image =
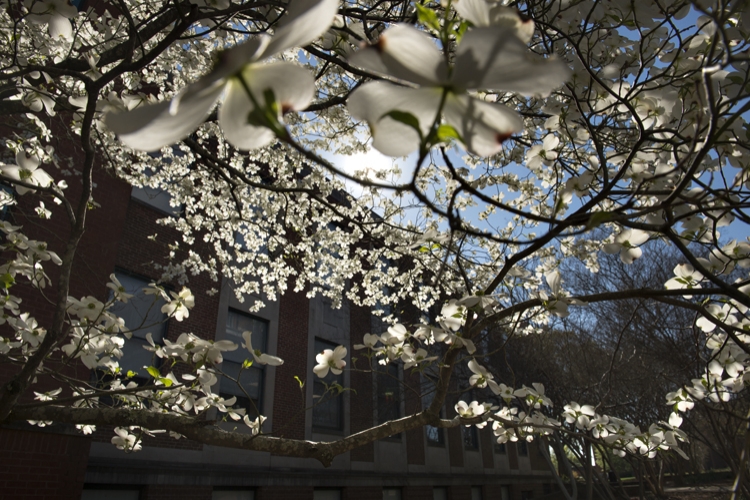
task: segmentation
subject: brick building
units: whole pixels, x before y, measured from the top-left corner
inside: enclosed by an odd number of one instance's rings
[[[299,500],[480,500],[517,500],[541,497],[550,492],[551,477],[534,444],[495,445],[490,428],[418,429],[368,445],[336,458],[329,469],[315,461],[211,446],[165,437],[147,438],[142,451],[126,455],[111,445],[112,429],[100,429],[90,437],[58,424],[47,428],[15,425],[0,429],[0,499],[217,500],[278,499]],[[283,366],[245,369],[239,383],[245,391],[237,391],[237,384],[221,383],[219,393],[239,396],[238,402],[267,416],[264,432],[296,439],[330,440],[371,427],[380,422],[419,410],[427,401],[418,395],[425,381],[393,365],[382,375],[350,370],[328,380],[356,390],[319,403],[318,397],[324,387],[312,373],[316,351],[341,343],[348,348],[350,365],[353,344],[361,343],[364,334],[379,328],[369,310],[347,303],[340,309],[333,309],[327,299],[289,292],[254,315],[233,294],[231,283],[223,282],[215,295],[204,293],[217,284],[200,275],[189,284],[197,299],[195,307],[184,322],[169,321],[150,330],[157,343],[188,331],[207,339],[230,339],[240,343],[239,332],[252,329],[254,346],[286,360]],[[70,293],[75,296],[92,295],[105,300],[107,276],[114,271],[126,287],[138,288],[159,277],[152,263],[165,256],[169,230],[155,222],[170,209],[163,194],[135,189],[101,171],[96,174],[98,210],[91,211],[87,231],[80,247]],[[29,196],[9,215],[15,223],[23,225],[27,236],[48,241],[55,248],[55,239],[48,227],[25,216],[33,202]],[[121,365],[137,370],[152,359],[140,346],[146,342],[138,332],[127,343]],[[127,322],[145,319],[161,322],[159,307],[143,312],[137,298],[117,311]],[[227,353],[222,368],[226,373],[238,373],[245,353]],[[23,295],[24,305],[44,323],[45,310],[34,294]],[[9,368],[0,362],[0,380],[8,378]],[[295,375],[307,381],[301,391]],[[53,220],[65,223],[62,214]],[[445,410],[452,414],[452,403]]]

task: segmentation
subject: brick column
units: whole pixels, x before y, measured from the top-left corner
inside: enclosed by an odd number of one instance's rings
[[[275,384],[273,407],[273,427],[272,431],[276,436],[295,439],[305,439],[305,421],[304,402],[300,396],[300,386],[293,376],[298,376],[304,380],[308,378],[307,362],[308,342],[309,308],[309,301],[304,290],[298,293],[288,290],[280,299],[280,304],[277,355],[285,361],[283,365],[276,367]]]

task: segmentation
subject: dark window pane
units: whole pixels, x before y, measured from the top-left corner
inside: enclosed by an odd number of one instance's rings
[[[248,350],[240,346],[244,341],[241,334],[245,331],[252,332],[251,341],[253,348],[265,353],[267,344],[268,328],[268,322],[244,313],[230,309],[227,315],[225,338],[238,344],[238,349],[222,353],[224,360],[220,367],[224,375],[221,379],[220,394],[223,398],[237,397],[234,407],[245,408],[249,416],[253,418],[262,412],[263,390],[265,371],[265,365],[255,364],[246,368],[242,368],[244,361],[254,359]]]
[[[135,372],[138,379],[147,379],[149,376],[145,367],[153,366],[157,367],[161,364],[161,360],[152,352],[143,348],[149,346],[148,342],[134,336],[129,340],[126,339],[122,350],[124,355],[118,360],[122,375],[126,375],[130,371]]]
[[[149,377],[145,367],[151,366],[160,367],[161,361],[153,352],[146,350],[143,346],[150,346],[146,340],[146,334],[151,333],[154,343],[162,344],[167,325],[167,315],[160,310],[166,301],[158,295],[148,295],[144,293],[143,288],[149,286],[149,281],[116,270],[115,276],[127,293],[133,295],[126,303],[118,301],[111,307],[110,311],[124,320],[126,328],[132,332],[132,337],[125,340],[122,350],[124,355],[118,360],[122,375],[126,374],[130,371],[136,373],[135,381],[139,383],[146,383]],[[110,290],[108,300],[112,298],[113,294]]]
[[[383,371],[379,372],[377,376],[377,401],[378,425],[401,417],[401,404],[399,370],[399,366],[394,364],[388,364]]]
[[[470,427],[462,426],[462,433],[464,444],[465,449],[474,450],[479,449],[478,434],[476,426],[468,426]]]
[[[225,352],[221,355],[226,359],[239,363],[243,362],[247,359],[252,359],[251,354],[241,346],[244,341],[242,337],[243,332],[248,331],[252,332],[251,341],[253,348],[266,353],[268,331],[269,325],[267,321],[230,309],[227,315],[226,334],[226,339],[232,341],[240,346],[237,350]]]
[[[166,327],[167,316],[160,311],[165,302],[159,295],[148,295],[144,293],[143,288],[149,285],[148,281],[120,272],[115,272],[116,276],[127,293],[133,295],[127,303],[117,302],[111,307],[110,311],[123,319],[127,328],[133,332],[133,337],[145,339],[147,333],[151,333],[154,342],[161,343]]]
[[[225,360],[221,365],[221,369],[225,376],[222,377],[220,395],[225,399],[235,396],[237,400],[234,406],[236,407],[245,408],[249,416],[256,416],[260,409],[260,397],[262,393],[263,375],[263,370],[254,366],[240,370],[242,366],[241,364]]]
[[[518,452],[519,456],[528,456],[528,445],[526,441],[519,441],[517,442]]]
[[[435,386],[434,382],[425,376],[422,377],[422,391],[421,395],[423,408],[427,409],[433,401],[434,397]],[[437,446],[444,446],[444,434],[442,429],[434,426],[427,425],[425,428],[425,433],[428,445]],[[441,418],[443,412],[441,408]]]
[[[337,394],[336,390],[330,391],[326,390],[336,384],[343,387],[344,383],[344,374],[335,375],[330,370],[326,377],[321,379],[314,374],[313,393],[313,407],[312,411],[313,423],[313,428],[319,428],[335,430],[343,430],[343,394]],[[316,355],[327,349],[334,350],[338,345],[315,338],[314,348]]]

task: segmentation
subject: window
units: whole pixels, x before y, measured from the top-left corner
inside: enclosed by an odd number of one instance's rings
[[[251,367],[243,368],[243,362],[251,356],[246,349],[239,349],[222,353],[224,360],[221,365],[221,370],[224,375],[221,380],[220,396],[225,398],[236,397],[237,401],[235,406],[245,408],[249,416],[253,418],[262,412],[262,393],[265,371],[265,366],[254,363]],[[243,343],[242,334],[246,330],[252,332],[251,339],[253,348],[265,353],[267,344],[268,330],[268,322],[250,315],[229,308],[227,316],[226,331],[226,338],[240,345]]]
[[[507,454],[507,450],[506,445],[505,443],[495,443],[494,447],[495,453],[500,454]]]
[[[99,489],[91,489],[84,485],[81,496],[81,500],[139,500],[140,496],[140,491],[137,489],[107,489],[103,488]]]
[[[401,488],[383,488],[383,500],[402,500]]]
[[[471,500],[483,500],[482,486],[473,486],[471,489]]]
[[[422,386],[421,397],[423,409],[427,409],[434,399],[435,387],[434,381],[424,374],[422,376]],[[425,429],[427,444],[431,446],[445,446],[443,429],[429,425],[428,424]],[[444,412],[441,407],[440,416],[444,417]]]
[[[335,375],[330,370],[325,378],[321,379],[315,375],[313,377],[313,396],[312,423],[314,428],[333,430],[343,430],[343,394],[337,394],[336,390],[326,391],[335,384],[344,387],[344,374]],[[315,338],[314,345],[315,355],[327,349],[333,350],[338,346],[336,344]]]
[[[526,441],[520,440],[517,443],[518,455],[521,456],[528,456],[528,445]]]
[[[341,490],[335,489],[319,489],[315,488],[314,491],[313,500],[341,500]]]
[[[131,197],[143,202],[149,206],[169,215],[178,215],[181,211],[179,207],[171,207],[171,195],[166,191],[161,189],[148,187],[132,187]]]
[[[526,491],[521,491],[521,500],[531,500],[533,497],[533,492],[532,490],[528,490]]]
[[[478,450],[479,448],[478,432],[476,426],[462,426],[462,434],[464,445],[465,450]]]
[[[501,486],[500,489],[500,500],[510,500],[510,490],[508,486]]]
[[[445,487],[434,487],[433,490],[433,500],[448,500],[447,488]]]
[[[122,373],[133,372],[137,374],[137,379],[147,379],[147,373],[144,367],[157,366],[159,358],[143,347],[149,345],[146,339],[146,334],[151,333],[153,341],[157,344],[161,344],[167,328],[167,315],[160,311],[165,302],[159,295],[148,295],[144,293],[143,288],[149,286],[149,281],[134,276],[120,271],[115,271],[115,275],[127,293],[133,295],[127,303],[117,302],[111,307],[110,311],[124,320],[126,328],[132,332],[132,339],[126,339],[123,349],[123,356],[118,360]]]
[[[399,369],[399,365],[395,364],[389,364],[384,367],[382,371],[377,372],[377,420],[379,424],[401,417],[401,401]],[[400,439],[400,433],[390,437]]]
[[[213,490],[211,500],[255,500],[254,490]]]
[[[143,187],[133,187],[131,193],[131,197],[142,202],[147,205],[169,215],[179,215],[182,211],[183,206],[172,206],[172,198],[168,191],[161,188],[156,188],[145,186]],[[184,156],[184,152],[180,150],[177,146],[172,146],[172,155],[179,157]],[[149,168],[144,171],[144,175],[149,178],[157,174],[159,171]],[[161,152],[153,152],[148,154],[154,158],[163,157]],[[173,161],[169,156],[162,159],[164,164],[169,164]]]

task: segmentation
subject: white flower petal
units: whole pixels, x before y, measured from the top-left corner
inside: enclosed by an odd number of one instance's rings
[[[649,233],[636,229],[632,229],[627,240],[631,245],[636,246],[640,245],[648,241],[649,237]]]
[[[527,43],[532,39],[535,28],[534,21],[522,15],[515,9],[500,5],[499,2],[495,2],[490,8],[490,24],[497,28],[503,28],[512,30],[515,34],[522,42]]]
[[[118,135],[121,142],[134,149],[145,151],[154,151],[183,139],[199,127],[211,111],[224,90],[224,81],[214,83],[210,88],[195,92],[192,85],[187,87],[180,100],[180,104],[175,113],[170,113],[170,102],[165,102],[137,107],[130,111],[106,114],[104,120],[108,128]]]
[[[350,63],[371,72],[422,85],[432,86],[446,82],[447,76],[447,68],[442,55],[433,41],[429,36],[409,25],[399,24],[390,28],[383,33],[376,44],[365,47],[350,57]]]
[[[516,92],[525,95],[544,94],[562,85],[571,72],[562,61],[546,59],[530,51],[522,41],[508,32],[490,27],[470,29],[462,39],[457,49],[456,62],[452,76],[453,83],[467,89],[480,89]]]
[[[238,73],[248,64],[257,60],[264,54],[272,37],[262,34],[218,53],[218,60],[211,72],[197,81],[191,86],[193,91],[198,91],[211,86],[215,82]]]
[[[501,104],[483,102],[465,95],[458,95],[450,94],[446,100],[444,108],[445,121],[456,128],[463,139],[467,150],[480,156],[490,156],[497,153],[502,147],[502,142],[512,134],[521,130],[523,123],[518,114]]]
[[[489,13],[490,7],[486,0],[454,0],[452,5],[458,14],[463,18],[469,21],[477,27],[485,27],[490,26],[490,17]]]
[[[556,270],[551,270],[544,274],[546,280],[553,293],[553,294],[557,295],[559,293],[561,285],[561,278],[559,272]]]
[[[39,166],[40,162],[39,158],[34,155],[28,156],[25,151],[20,151],[16,154],[15,158],[18,166],[24,170],[33,171]]]
[[[316,365],[313,369],[314,373],[320,378],[325,378],[328,374],[330,367],[326,364],[318,364],[320,365]]]
[[[622,262],[626,264],[632,264],[634,260],[640,258],[642,255],[642,251],[638,246],[633,248],[623,248],[620,252],[620,257]]]
[[[285,362],[281,358],[267,354],[262,354],[260,357],[262,361],[263,364],[266,364],[272,366],[279,366],[283,364]]]
[[[281,25],[276,31],[264,54],[267,57],[294,47],[304,46],[313,41],[327,31],[333,22],[334,18],[338,11],[339,0],[292,0],[287,15],[281,20]]]
[[[265,101],[264,92],[269,89],[273,91],[276,100],[282,111],[300,110],[308,106],[313,98],[315,90],[314,78],[308,70],[287,62],[280,62],[263,65],[254,65],[247,67],[243,74],[244,79],[258,103],[262,105]],[[225,99],[218,113],[219,122],[226,139],[233,145],[241,149],[252,149],[264,146],[273,140],[275,134],[269,129],[248,124],[248,115],[255,107],[239,80],[232,78],[229,82]]]
[[[73,39],[73,28],[69,19],[59,14],[54,14],[49,20],[49,33],[52,38],[56,38],[61,37],[69,41]]]
[[[492,26],[496,29],[508,30],[514,32],[516,36],[527,44],[532,38],[535,29],[534,22],[530,19],[522,16],[516,9],[504,6],[498,0],[454,0],[452,4],[458,14],[465,19],[471,22],[476,27],[487,27]]]
[[[416,89],[401,87],[381,81],[367,83],[353,92],[346,103],[350,112],[357,119],[367,121],[372,131],[374,147],[383,154],[393,156],[405,156],[419,148],[419,134],[413,128],[384,115],[393,110],[411,113],[418,119],[420,131],[425,135],[434,121],[440,101],[441,90],[437,88],[428,88]]]

